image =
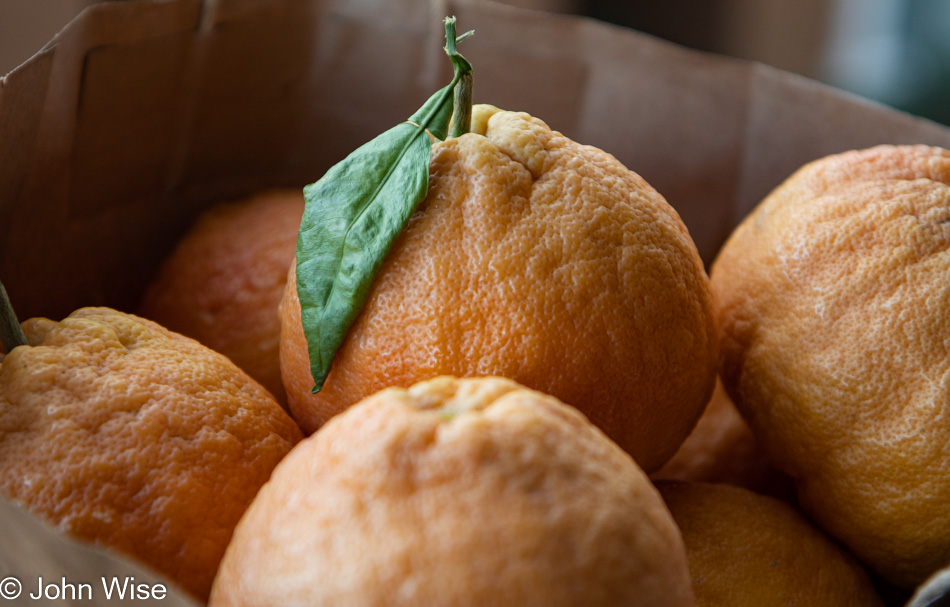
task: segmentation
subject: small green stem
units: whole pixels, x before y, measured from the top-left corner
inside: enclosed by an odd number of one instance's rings
[[[465,134],[471,130],[472,109],[472,93],[473,77],[470,72],[461,76],[454,90],[454,106],[452,120],[452,129],[449,136],[455,138]]]
[[[474,31],[468,31],[460,36],[456,36],[456,17],[447,17],[445,21],[446,43],[445,50],[452,61],[455,71],[454,102],[450,137],[458,137],[470,131],[471,127],[473,78],[471,65],[456,50],[457,43],[472,35]]]
[[[18,321],[3,284],[0,281],[0,342],[8,353],[18,346],[22,346],[29,345],[27,340]]]

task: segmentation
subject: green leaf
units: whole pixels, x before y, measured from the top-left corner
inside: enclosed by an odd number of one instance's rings
[[[306,205],[298,237],[296,279],[315,392],[321,389],[330,369],[334,356],[366,302],[374,279],[393,243],[415,209],[427,194],[431,143],[430,134],[440,140],[446,138],[453,109],[453,91],[463,75],[470,75],[471,67],[454,49],[454,21],[452,17],[452,40],[450,57],[456,72],[451,83],[433,95],[409,120],[390,129],[359,148],[331,169],[318,181],[304,188]],[[447,19],[446,32],[451,28]]]

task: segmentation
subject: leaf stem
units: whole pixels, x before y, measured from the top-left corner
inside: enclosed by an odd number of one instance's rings
[[[454,94],[454,107],[452,119],[452,129],[449,136],[455,138],[460,137],[471,130],[472,108],[472,99],[473,77],[471,73],[461,75],[459,82],[455,85]]]
[[[445,21],[446,43],[445,50],[452,61],[455,71],[454,100],[452,120],[452,127],[449,137],[458,137],[470,131],[471,127],[472,105],[473,73],[471,65],[456,51],[457,43],[473,35],[474,31],[468,31],[460,36],[456,36],[456,17],[447,17]]]
[[[29,345],[27,340],[18,321],[6,291],[1,281],[0,284],[0,342],[8,354],[14,347]]]

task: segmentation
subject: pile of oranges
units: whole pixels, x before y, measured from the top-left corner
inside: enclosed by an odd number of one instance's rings
[[[86,308],[59,322],[34,318],[22,324],[29,344],[0,357],[0,492],[74,535],[116,548],[164,572],[195,597],[212,605],[885,605],[950,562],[950,151],[920,146],[885,146],[823,158],[805,166],[768,196],[731,236],[707,274],[682,220],[656,190],[606,152],[573,142],[530,115],[476,105],[470,133],[432,145],[428,194],[388,253],[365,305],[338,352],[323,389],[315,395],[296,286],[294,251],[304,201],[299,191],[269,193],[214,209],[200,219],[163,266],[136,315]]]

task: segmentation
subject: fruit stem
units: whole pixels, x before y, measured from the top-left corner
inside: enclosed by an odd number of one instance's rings
[[[471,127],[472,111],[472,93],[473,75],[471,73],[462,75],[454,90],[454,107],[452,121],[453,126],[449,137],[457,138],[469,132]]]
[[[458,137],[470,131],[471,127],[473,78],[471,66],[456,50],[457,43],[474,34],[473,30],[456,37],[456,17],[447,17],[445,21],[446,43],[445,50],[453,63],[458,81],[454,88],[454,104],[450,137]]]
[[[23,332],[3,284],[0,281],[0,341],[7,353],[11,352],[15,347],[29,345],[24,333]]]

